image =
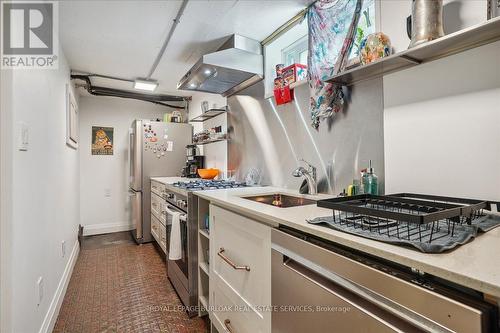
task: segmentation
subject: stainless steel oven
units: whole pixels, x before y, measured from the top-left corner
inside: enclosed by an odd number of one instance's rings
[[[381,261],[342,247],[283,227],[282,230],[272,230],[272,305],[275,310],[272,314],[272,333],[317,332],[479,332],[498,332],[498,307],[484,301],[480,293],[441,281],[435,277],[412,273],[411,269],[391,263]]]
[[[171,213],[174,211],[182,212],[183,216],[181,223],[182,249],[182,258],[179,260],[167,260],[167,274],[174,288],[185,306],[189,316],[194,316],[198,314],[198,249],[198,198],[193,194],[196,191],[208,190],[222,188],[235,188],[247,186],[245,184],[233,181],[213,180],[202,180],[196,179],[194,180],[177,182],[172,184],[167,184],[166,188],[165,199],[167,203],[167,209],[164,211],[167,216],[167,221],[171,221]],[[167,225],[167,250],[168,252],[170,234],[169,222]]]
[[[165,211],[167,222],[166,224],[167,252],[169,251],[170,241],[170,234],[172,214],[173,211],[181,212],[181,230],[182,252],[182,258],[178,260],[169,260],[167,255],[167,275],[182,302],[186,307],[187,312],[189,316],[194,316],[198,313],[196,309],[197,303],[197,242],[197,201],[192,192],[183,191],[178,189],[175,191],[171,190],[167,187],[165,196],[166,202],[166,207]]]
[[[167,203],[165,207],[166,223],[166,240],[167,258],[169,261],[168,256],[170,244],[170,239],[171,229],[173,214],[176,212],[180,213],[180,226],[181,234],[182,254],[181,259],[173,261],[173,262],[187,278],[188,276],[188,238],[187,213],[181,209],[168,203]]]

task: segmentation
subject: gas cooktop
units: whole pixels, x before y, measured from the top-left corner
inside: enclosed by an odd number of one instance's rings
[[[197,179],[197,180],[173,183],[173,186],[190,191],[207,190],[219,189],[236,188],[244,187],[248,186],[243,182],[239,182],[226,180],[201,180]]]

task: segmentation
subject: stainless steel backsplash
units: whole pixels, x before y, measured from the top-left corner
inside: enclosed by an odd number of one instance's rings
[[[309,108],[309,88],[306,84],[295,88],[295,100],[288,104],[277,106],[273,98],[264,98],[264,86],[262,82],[228,98],[229,113],[228,118],[228,132],[230,140],[228,146],[228,170],[232,170],[237,179],[244,180],[248,171],[253,168],[260,170],[262,175],[262,184],[290,188],[299,188],[302,180],[291,175],[292,171],[302,163],[298,161],[301,157],[318,168],[319,192],[340,194],[355,178],[359,179],[360,169],[367,167],[371,158],[380,183],[380,193],[384,192],[383,95],[382,79],[373,79],[345,90],[348,101],[346,109],[328,121],[323,121],[317,131],[311,127]]]

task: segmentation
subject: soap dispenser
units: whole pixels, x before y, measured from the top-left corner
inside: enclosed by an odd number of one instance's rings
[[[372,162],[370,159],[369,163],[369,167],[363,175],[363,180],[362,178],[364,194],[365,193],[366,194],[378,195],[378,177],[375,175],[374,170],[372,166]]]

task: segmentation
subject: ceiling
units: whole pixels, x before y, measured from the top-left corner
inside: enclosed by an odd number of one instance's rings
[[[60,1],[60,36],[63,49],[71,69],[132,79],[147,75],[168,33],[182,2],[177,0],[155,1],[89,1]],[[236,33],[261,41],[311,2],[311,0],[190,0],[173,36],[152,78],[158,80],[160,84],[156,92],[187,95],[192,93],[176,91],[176,83],[198,59],[203,54],[213,51],[219,47],[224,37]],[[125,89],[131,88],[131,83],[98,79],[92,79],[95,84]]]

